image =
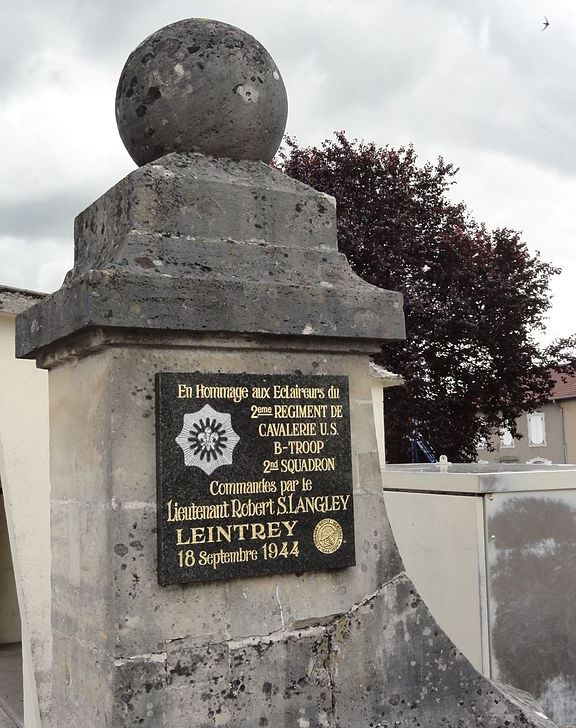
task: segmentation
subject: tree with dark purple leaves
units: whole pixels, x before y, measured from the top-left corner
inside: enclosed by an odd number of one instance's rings
[[[446,454],[451,462],[475,461],[477,441],[507,426],[515,436],[515,420],[522,412],[536,410],[547,399],[554,384],[549,371],[555,369],[570,375],[576,372],[576,335],[542,347],[538,342],[550,304],[550,279],[561,271],[529,251],[518,232],[504,228],[491,231],[473,219],[463,202],[455,203],[448,196],[459,170],[439,157],[436,163],[419,164],[412,146],[395,149],[361,141],[349,141],[341,131],[318,147],[303,148],[289,137],[275,163],[287,174],[336,197],[339,246],[358,275],[378,287],[400,291],[404,297],[407,340],[387,342],[376,361],[405,378],[405,386],[387,390],[385,413],[387,462],[410,461],[409,435],[416,428],[438,454]]]

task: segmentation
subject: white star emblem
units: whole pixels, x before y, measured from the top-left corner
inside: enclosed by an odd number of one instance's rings
[[[198,467],[209,475],[222,465],[230,465],[233,461],[233,451],[240,439],[232,427],[230,414],[217,412],[209,405],[205,405],[202,409],[195,413],[184,414],[182,430],[175,439],[176,443],[183,449],[185,465]]]

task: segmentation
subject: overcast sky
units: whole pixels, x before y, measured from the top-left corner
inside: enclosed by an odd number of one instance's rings
[[[412,142],[422,162],[441,156],[460,167],[455,197],[465,200],[475,217],[492,227],[505,226],[521,230],[529,247],[564,270],[554,283],[555,301],[548,325],[551,337],[575,332],[573,294],[576,287],[576,253],[573,241],[576,223],[576,2],[571,0],[111,0],[4,0],[0,22],[0,155],[0,283],[52,292],[72,265],[74,216],[135,167],[118,136],[113,112],[116,83],[129,52],[151,32],[178,19],[195,16],[210,17],[237,25],[257,37],[274,57],[286,82],[290,107],[287,132],[305,144],[319,143],[335,130],[344,129],[349,136],[399,146]],[[541,30],[545,14],[551,23],[546,32]]]

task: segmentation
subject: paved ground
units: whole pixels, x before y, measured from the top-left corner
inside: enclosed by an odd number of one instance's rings
[[[4,711],[0,707],[0,728],[16,728],[17,724],[12,721]]]
[[[14,728],[23,724],[22,667],[21,648],[20,644],[12,644],[8,645],[0,645],[0,728]]]

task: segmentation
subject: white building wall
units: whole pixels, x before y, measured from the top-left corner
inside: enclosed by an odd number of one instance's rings
[[[22,627],[24,674],[24,714],[26,728],[50,728],[51,625],[50,620],[50,509],[48,403],[47,372],[35,369],[35,362],[16,360],[14,354],[14,313],[7,313],[5,302],[0,311],[0,472]],[[16,310],[23,308],[20,300]]]
[[[385,466],[385,440],[384,417],[384,389],[395,386],[402,386],[405,382],[400,376],[390,372],[377,365],[372,362],[370,365],[372,398],[373,409],[380,464],[380,468]]]

